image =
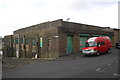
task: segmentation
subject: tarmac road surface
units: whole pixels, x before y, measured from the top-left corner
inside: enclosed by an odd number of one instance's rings
[[[4,70],[3,68],[3,78],[118,78],[120,75],[118,73],[118,49],[114,49],[116,48],[112,49],[112,53],[108,54],[104,54],[99,56],[75,56],[71,57],[67,56],[68,57],[63,57],[54,61],[37,61],[36,63],[24,65],[25,66],[19,66],[15,68],[7,70]]]

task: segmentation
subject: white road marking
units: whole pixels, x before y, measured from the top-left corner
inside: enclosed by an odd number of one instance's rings
[[[102,68],[98,68],[98,69],[95,70],[97,71],[101,69]]]
[[[120,76],[119,74],[115,73],[112,75],[116,76]]]

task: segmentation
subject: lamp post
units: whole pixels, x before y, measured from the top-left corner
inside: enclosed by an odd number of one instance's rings
[[[67,20],[67,23],[69,19],[70,21],[70,18],[65,19]]]

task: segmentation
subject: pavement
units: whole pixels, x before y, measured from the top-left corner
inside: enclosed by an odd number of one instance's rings
[[[42,62],[49,61],[67,61],[77,59],[83,56],[81,53],[78,53],[76,54],[65,56],[60,57],[56,59],[48,58],[44,59],[44,58],[35,59],[27,58],[13,58],[15,57],[11,58],[3,58],[2,61],[3,63],[2,68],[6,70],[7,70],[21,66],[28,65],[28,64],[32,64],[42,61]]]
[[[119,50],[114,48],[113,50],[112,48],[112,53],[110,54],[105,54],[98,56],[84,56],[80,54],[71,55],[62,57],[58,58],[60,59],[52,60],[42,60],[22,59],[18,59],[12,58],[14,59],[8,59],[8,58],[4,60],[3,67],[3,75],[1,75],[5,78],[116,78],[120,77],[120,75],[118,73],[118,62],[119,62],[118,58],[118,54]],[[10,63],[10,66],[5,66],[8,65],[9,65]],[[14,65],[12,68],[11,65]]]
[[[25,59],[22,59],[18,58],[20,59],[16,58],[3,58],[2,63],[3,61],[2,69],[8,70],[14,68],[22,66],[31,64],[36,63],[37,60],[31,59],[27,59],[23,58]]]

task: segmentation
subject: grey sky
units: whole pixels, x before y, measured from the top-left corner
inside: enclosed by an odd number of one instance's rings
[[[118,28],[118,0],[0,0],[0,22],[1,20],[0,27],[0,36],[8,35],[13,33],[13,31],[21,28],[36,24],[41,23],[48,21],[52,21],[57,19],[61,19],[65,20],[68,18],[70,18],[70,22],[84,23],[85,24],[96,25],[104,27],[109,26],[112,28]]]

